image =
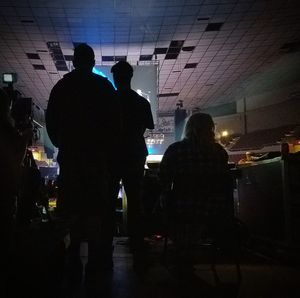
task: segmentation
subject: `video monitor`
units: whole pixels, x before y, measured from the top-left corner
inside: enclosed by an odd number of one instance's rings
[[[14,81],[14,75],[11,73],[3,73],[2,78],[3,83],[13,83]]]

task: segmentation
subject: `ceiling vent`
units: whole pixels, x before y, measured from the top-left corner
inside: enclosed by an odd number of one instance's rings
[[[37,70],[45,70],[45,66],[43,65],[41,65],[33,64],[33,68]]]
[[[166,54],[168,50],[168,48],[155,48],[154,53],[155,54]]]
[[[151,61],[153,56],[154,55],[140,55],[139,60],[142,61]]]
[[[39,55],[35,53],[26,53],[27,57],[30,59],[38,59],[36,60],[40,59]]]
[[[205,31],[219,31],[224,23],[209,23],[206,28]]]
[[[163,94],[158,94],[158,97],[168,97],[177,96],[180,94],[178,93],[161,93]]]
[[[66,61],[61,49],[60,44],[59,42],[47,42],[47,46],[49,50],[49,52],[58,71],[67,71],[69,70],[67,66]]]
[[[195,48],[195,46],[188,46],[186,47],[182,47],[182,51],[188,52],[192,52]]]
[[[177,58],[179,54],[180,53],[170,53],[166,54],[165,58],[166,60],[177,59]]]
[[[172,40],[169,47],[172,48],[181,48],[183,46],[184,40]]]
[[[198,63],[187,63],[184,68],[186,69],[195,68],[196,68]]]

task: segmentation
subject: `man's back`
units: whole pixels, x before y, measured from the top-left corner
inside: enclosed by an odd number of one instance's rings
[[[58,161],[60,168],[58,180],[58,191],[57,208],[58,214],[64,218],[70,230],[70,245],[68,249],[68,261],[66,265],[66,275],[64,279],[70,282],[70,295],[73,288],[77,289],[74,278],[79,285],[81,281],[83,268],[80,258],[80,244],[84,237],[88,242],[88,262],[85,267],[85,283],[88,288],[99,272],[104,272],[112,266],[112,250],[111,236],[107,234],[111,227],[110,223],[111,209],[109,184],[110,172],[109,162],[114,150],[118,147],[116,143],[120,137],[118,132],[120,119],[113,86],[108,80],[92,73],[95,62],[94,50],[88,44],[79,44],[74,50],[73,65],[76,69],[68,74],[55,85],[51,92],[46,115],[46,123],[49,136],[54,145],[59,149]]]
[[[108,80],[92,73],[86,73],[75,70],[68,74],[55,85],[51,93],[46,116],[48,133],[53,144],[59,148],[59,159],[71,159],[86,155],[95,157],[96,152],[103,153],[110,151],[110,147],[115,146],[114,142],[118,128],[119,121],[118,108],[115,97],[115,92]]]
[[[122,117],[122,139],[123,147],[125,151],[127,156],[137,156],[144,157],[148,154],[147,149],[145,144],[144,135],[145,129],[153,129],[154,127],[150,104],[146,99],[142,97],[132,90],[123,90],[118,92],[118,96],[120,104]]]

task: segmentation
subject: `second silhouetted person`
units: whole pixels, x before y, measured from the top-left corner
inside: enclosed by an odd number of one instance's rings
[[[117,90],[117,95],[121,109],[122,121],[122,134],[121,138],[122,150],[121,156],[118,159],[118,164],[115,169],[115,173],[113,179],[114,198],[117,196],[120,179],[122,181],[127,198],[128,226],[128,233],[132,250],[134,255],[134,261],[141,262],[136,259],[143,247],[143,232],[141,228],[142,208],[141,196],[142,184],[144,173],[144,167],[148,151],[145,143],[144,134],[147,129],[154,129],[154,124],[149,101],[131,89],[131,80],[133,76],[133,69],[131,65],[123,60],[113,66],[111,70]]]

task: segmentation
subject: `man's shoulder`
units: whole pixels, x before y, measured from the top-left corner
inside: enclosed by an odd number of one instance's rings
[[[228,155],[227,151],[225,149],[221,144],[216,142],[215,144],[214,142],[215,148],[218,152],[220,152],[225,155]]]
[[[109,80],[106,78],[100,75],[96,74],[92,72],[91,75],[90,73],[92,79],[94,79],[94,80],[99,82],[106,83],[110,84]]]
[[[72,71],[68,73],[55,84],[53,88],[54,91],[62,90],[69,87],[73,89],[77,86],[88,86],[85,84],[90,84],[91,82],[93,86],[96,86],[102,89],[105,88],[105,90],[109,90],[113,91],[114,90],[113,86],[108,79],[96,74],[92,73],[92,72],[87,74],[83,76],[82,74],[76,72],[76,71]]]
[[[64,75],[63,78],[58,81],[59,84],[59,82],[61,83],[71,81],[77,81],[88,80],[90,79],[94,81],[100,82],[106,84],[111,84],[107,78],[103,77],[92,72],[88,73],[83,73],[79,71],[74,70]]]
[[[129,94],[132,99],[134,99],[137,104],[144,106],[150,106],[150,102],[144,97],[139,94],[135,91],[131,89]]]
[[[63,78],[59,80],[54,85],[51,91],[51,94],[58,92],[60,91],[58,90],[62,90],[66,84],[66,80],[67,79]]]
[[[72,72],[68,72],[70,73],[65,74],[62,78],[58,80],[56,84],[55,84],[53,88],[56,89],[54,88],[59,88],[67,84],[71,81],[73,81],[74,77],[73,73]]]
[[[91,73],[90,76],[92,80],[98,84],[103,85],[109,86],[113,88],[113,87],[112,83],[108,80],[108,78],[102,76],[94,73]]]
[[[149,101],[147,99],[136,92],[134,91],[138,99],[142,102],[146,104],[149,104]]]
[[[112,93],[110,92],[115,93],[115,90],[112,83],[106,78],[96,74],[92,73],[91,76],[92,79],[94,83],[93,85],[98,86],[98,88],[99,88],[103,90],[107,90],[105,91]]]

